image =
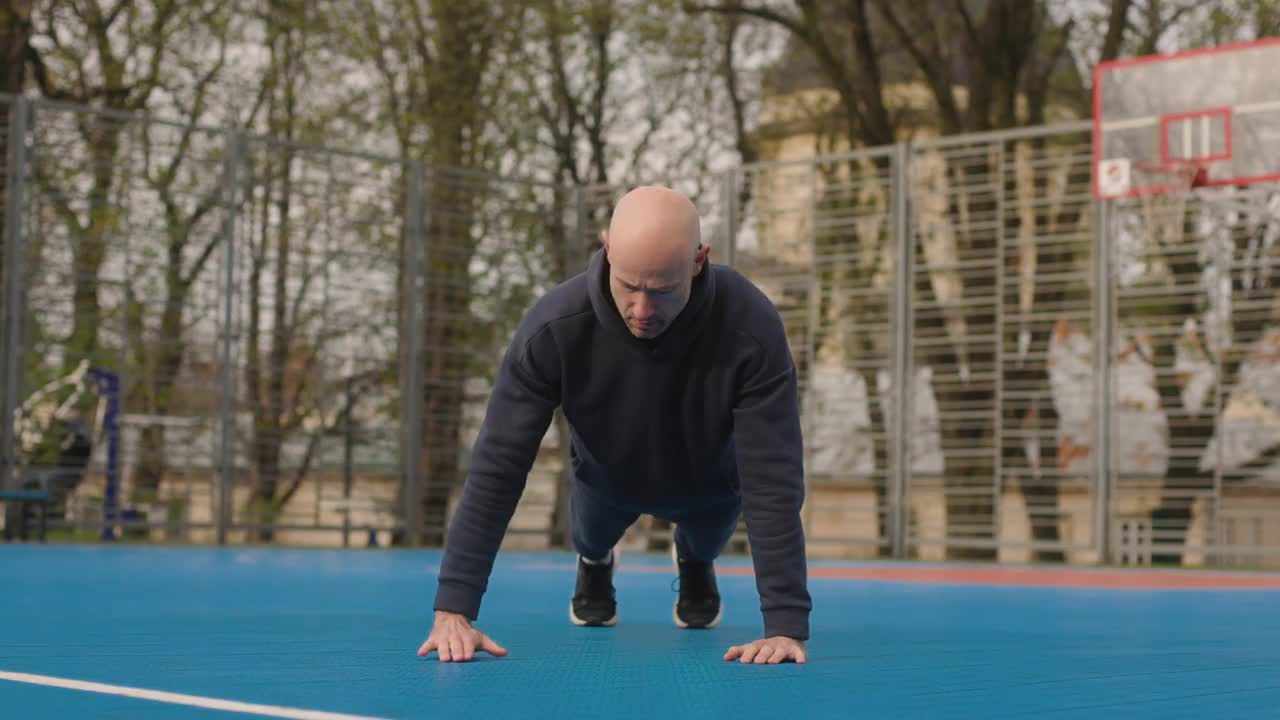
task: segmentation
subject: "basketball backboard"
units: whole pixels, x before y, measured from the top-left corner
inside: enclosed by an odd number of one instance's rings
[[[1239,186],[1280,179],[1280,37],[1260,41],[1220,46],[1166,55],[1153,55],[1101,63],[1094,71],[1094,197],[1106,199],[1184,191],[1190,187]]]

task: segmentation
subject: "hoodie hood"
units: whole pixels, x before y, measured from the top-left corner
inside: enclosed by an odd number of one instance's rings
[[[705,263],[702,271],[693,279],[690,297],[685,307],[660,336],[650,339],[637,338],[630,331],[615,304],[608,288],[610,270],[605,250],[601,247],[590,258],[586,273],[588,292],[592,308],[600,324],[621,342],[656,360],[680,358],[705,327],[710,316],[715,296],[715,273],[710,262]]]

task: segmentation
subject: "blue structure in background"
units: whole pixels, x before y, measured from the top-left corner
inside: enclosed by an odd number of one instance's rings
[[[120,409],[120,386],[118,374],[98,368],[90,368],[88,372],[98,394],[106,400],[106,406],[103,422],[103,431],[107,441],[107,456],[103,514],[104,524],[101,538],[105,540],[114,540],[119,500],[119,441],[118,420]]]
[[[671,626],[671,578],[659,570],[670,558],[624,555],[617,581],[621,618],[617,628],[572,628],[566,611],[573,584],[573,556],[556,553],[502,553],[478,624],[512,652],[505,658],[450,665],[415,655],[429,628],[438,553],[421,551],[27,546],[0,546],[8,591],[0,594],[0,670],[300,709],[381,718],[786,718],[1020,718],[1161,720],[1275,717],[1280,703],[1280,590],[1191,591],[938,585],[843,579],[813,579],[815,607],[809,664],[755,667],[722,661],[726,647],[758,637],[760,620],[753,577],[725,572],[720,579],[727,609],[722,627],[709,631],[683,631]],[[247,715],[0,680],[0,703],[4,716],[32,720],[74,718],[241,718]],[[823,569],[851,564],[814,562]],[[747,565],[733,557],[723,567]]]
[[[106,455],[103,526],[101,540],[114,540],[119,506],[119,445],[120,383],[118,374],[101,368],[90,367],[86,360],[66,377],[54,380],[34,393],[15,413],[12,428],[16,436],[22,424],[36,414],[36,408],[42,406],[49,411],[48,426],[34,429],[39,439],[26,452],[35,454],[35,458],[19,456],[12,465],[7,462],[0,466],[0,501],[6,503],[5,539],[28,539],[33,513],[38,519],[36,538],[44,540],[47,514],[63,510],[66,499],[82,481],[92,455],[94,443],[101,437],[106,441]],[[92,426],[75,410],[83,394],[91,389],[100,397],[101,426]],[[70,396],[59,401],[57,393],[70,387]],[[16,482],[16,489],[6,488],[8,482]],[[50,448],[56,448],[56,457],[49,457]]]

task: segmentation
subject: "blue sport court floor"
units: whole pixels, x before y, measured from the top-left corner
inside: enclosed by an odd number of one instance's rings
[[[574,578],[572,555],[560,553],[502,553],[478,625],[510,650],[510,656],[456,664],[415,655],[430,625],[438,552],[11,545],[0,547],[0,717],[9,718],[420,718],[507,720],[515,718],[1084,718],[1165,719],[1280,718],[1280,575],[812,562],[814,607],[808,665],[754,666],[721,660],[726,647],[759,637],[758,601],[746,558],[720,562],[726,621],[713,631],[683,631],[671,625],[673,590],[669,559],[624,554],[617,578],[621,623],[612,629],[573,628],[566,615]]]

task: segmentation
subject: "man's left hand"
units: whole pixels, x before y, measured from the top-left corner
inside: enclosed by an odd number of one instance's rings
[[[755,641],[749,644],[731,647],[723,657],[727,661],[738,659],[744,664],[776,664],[791,661],[801,664],[806,663],[806,651],[803,642],[788,637],[776,636]]]

